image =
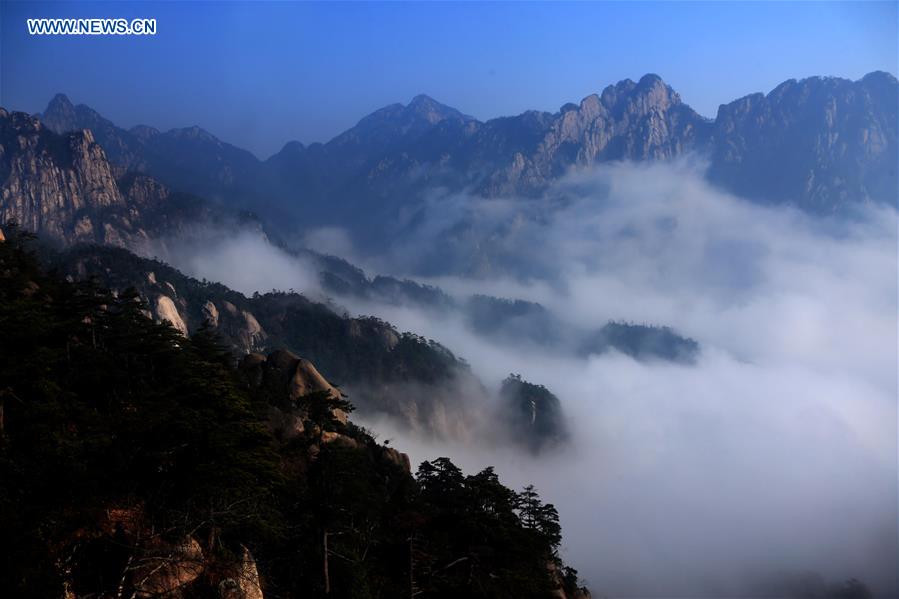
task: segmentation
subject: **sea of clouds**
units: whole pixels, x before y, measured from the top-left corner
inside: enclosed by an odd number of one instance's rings
[[[597,329],[611,318],[671,326],[702,344],[696,365],[636,361],[616,352],[585,358],[477,335],[456,313],[439,316],[413,306],[345,300],[351,312],[377,315],[400,327],[438,340],[466,360],[488,387],[496,388],[511,371],[547,387],[560,398],[573,434],[570,445],[537,457],[492,439],[489,426],[477,428],[477,439],[433,438],[370,414],[360,420],[418,461],[448,455],[469,473],[493,464],[504,483],[517,488],[532,482],[560,511],[564,535],[563,554],[597,594],[615,597],[690,597],[757,596],[765,580],[816,572],[829,582],[859,577],[881,597],[899,594],[897,524],[897,218],[895,209],[867,205],[851,217],[812,217],[792,209],[747,202],[709,186],[696,164],[612,165],[566,177],[541,199],[491,200],[455,193],[429,199],[412,229],[377,256],[357,256],[347,233],[332,229],[308,234],[314,244],[377,272],[414,275],[460,298],[476,293],[537,301],[573,328]],[[320,296],[313,267],[250,235],[220,240],[166,257],[173,265],[193,275],[219,281],[245,293],[288,288]]]

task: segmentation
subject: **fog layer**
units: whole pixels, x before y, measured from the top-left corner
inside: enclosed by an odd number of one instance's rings
[[[494,202],[463,196],[433,198],[419,218],[420,227],[397,239],[390,254],[366,260],[386,271],[436,273],[429,281],[458,296],[481,293],[539,301],[574,328],[597,328],[612,318],[668,325],[697,340],[703,349],[696,365],[641,362],[613,353],[583,359],[477,336],[452,314],[440,317],[415,308],[347,302],[353,311],[378,315],[401,327],[436,339],[466,359],[490,387],[513,371],[548,388],[560,397],[574,436],[568,448],[538,458],[492,442],[489,425],[478,430],[483,442],[434,441],[377,419],[364,422],[418,461],[447,455],[470,472],[493,464],[507,485],[533,484],[561,511],[565,555],[599,595],[651,597],[713,597],[758,594],[758,584],[773,572],[817,571],[830,581],[859,577],[882,597],[897,593],[897,293],[896,212],[870,206],[849,222],[813,218],[791,210],[750,204],[709,187],[694,167],[617,165],[566,178],[543,199]],[[229,242],[172,258],[174,265],[242,290],[314,289],[307,266],[295,264],[260,241],[244,241],[225,269],[219,256],[234,249]],[[351,243],[337,230],[306,238],[339,241],[339,250],[353,259]],[[442,251],[442,268],[422,268],[421,259]]]

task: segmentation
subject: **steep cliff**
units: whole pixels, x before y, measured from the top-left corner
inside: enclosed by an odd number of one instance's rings
[[[714,181],[741,195],[771,203],[793,203],[814,213],[834,213],[863,202],[883,202],[896,205],[897,184],[897,81],[890,73],[874,72],[857,81],[819,77],[784,82],[768,94],[753,94],[720,107],[714,126],[709,176]]]
[[[605,88],[600,95],[593,94],[583,99],[578,105],[568,104],[553,116],[541,141],[530,154],[515,152],[508,164],[492,174],[482,188],[488,195],[502,195],[537,192],[572,167],[581,167],[616,160],[668,160],[705,146],[713,125],[681,101],[680,96],[656,75],[646,75],[637,82],[625,80]]]
[[[81,243],[96,243],[121,247],[140,248],[150,238],[174,236],[209,225],[240,227],[254,230],[262,236],[261,225],[230,210],[185,193],[175,192],[155,179],[111,164],[104,148],[108,146],[96,142],[94,129],[81,129],[61,134],[54,133],[40,121],[23,113],[10,113],[0,108],[0,222],[16,221],[23,227],[48,239],[66,245]]]
[[[15,220],[28,229],[59,241],[69,242],[93,242],[120,245],[146,236],[146,232],[133,222],[138,215],[137,208],[130,205],[120,190],[101,146],[95,142],[91,131],[85,130],[59,136],[48,130],[38,121],[22,113],[8,113],[0,108],[0,221]]]

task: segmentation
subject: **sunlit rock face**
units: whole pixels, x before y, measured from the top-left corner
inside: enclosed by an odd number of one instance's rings
[[[257,222],[248,217],[243,219],[228,209],[164,185],[159,180],[133,169],[133,164],[111,160],[110,152],[115,153],[117,147],[94,119],[85,120],[83,127],[57,133],[38,119],[21,112],[8,112],[0,107],[0,223],[15,221],[24,229],[40,235],[42,239],[63,245],[94,243],[143,251],[151,240],[189,234],[213,226],[251,227],[263,235]],[[60,116],[56,122],[60,127],[68,121]]]
[[[531,154],[518,152],[513,155],[508,165],[493,174],[484,188],[491,196],[538,191],[569,168],[589,166],[601,162],[616,160],[669,160],[707,143],[712,124],[682,102],[680,96],[657,75],[646,75],[637,82],[626,80],[607,87],[600,95],[594,94],[583,99],[578,105],[568,104],[552,118],[539,144]]]
[[[55,240],[67,243],[92,242],[120,245],[128,238],[145,236],[144,231],[131,222],[128,203],[118,187],[111,167],[102,148],[96,143],[90,129],[59,136],[49,131],[38,121],[22,113],[0,112],[0,221],[17,221],[24,228]]]
[[[341,399],[342,393],[322,376],[311,362],[285,350],[278,350],[266,356],[259,354],[250,354],[241,361],[241,370],[258,386],[264,386],[284,393],[287,399],[293,403],[309,395],[321,393],[331,402]],[[343,410],[335,408],[331,412],[340,423],[347,424],[347,414]]]
[[[166,321],[168,322],[183,335],[188,335],[188,328],[175,305],[172,299],[165,295],[159,295],[156,300],[155,316],[157,320],[161,322]]]

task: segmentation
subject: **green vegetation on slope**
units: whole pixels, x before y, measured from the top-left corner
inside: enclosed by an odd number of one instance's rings
[[[504,487],[490,468],[466,477],[446,458],[423,463],[414,478],[393,453],[356,426],[339,422],[315,395],[290,404],[272,388],[251,382],[206,329],[188,339],[146,317],[137,293],[112,294],[90,283],[73,283],[43,271],[28,249],[29,236],[7,227],[7,241],[0,243],[0,547],[0,596],[118,597],[143,596],[219,597],[228,585],[255,585],[257,567],[265,597],[506,597],[575,596],[577,573],[563,566],[556,553],[561,539],[557,513],[529,488],[519,494]],[[274,408],[293,410],[304,425],[292,436],[275,435],[268,422]]]

